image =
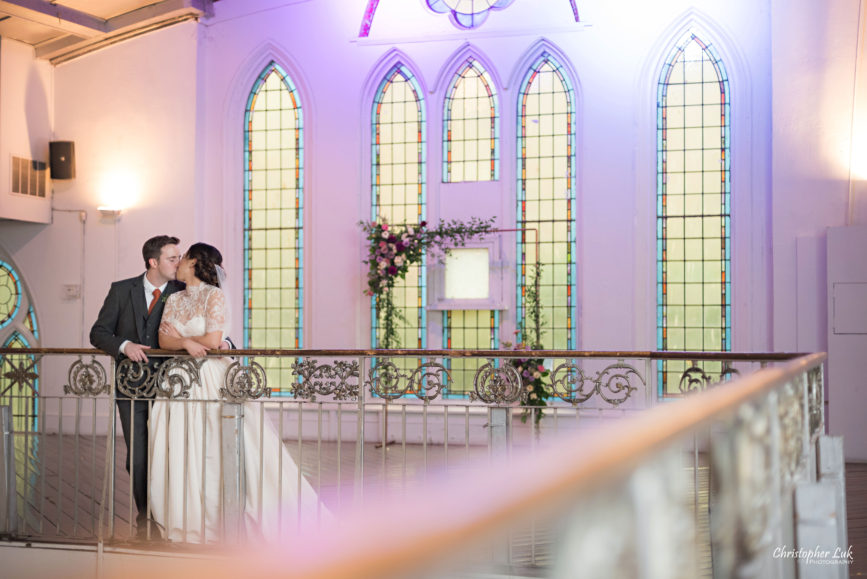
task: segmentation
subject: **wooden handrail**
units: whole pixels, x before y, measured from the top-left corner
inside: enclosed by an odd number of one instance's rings
[[[764,369],[727,384],[725,388],[715,388],[585,432],[560,438],[554,444],[533,454],[518,454],[496,460],[490,467],[476,473],[462,473],[443,483],[429,484],[398,501],[367,501],[362,509],[345,517],[336,529],[308,530],[286,542],[283,548],[243,554],[241,558],[201,570],[211,577],[229,577],[239,575],[313,579],[409,577],[414,570],[424,569],[440,561],[442,554],[459,552],[523,519],[550,513],[628,474],[633,468],[662,449],[677,443],[698,429],[731,416],[739,407],[821,365],[827,357],[824,353],[805,355],[782,366]]]
[[[209,356],[224,356],[305,357],[313,356],[334,357],[452,357],[521,358],[583,358],[677,360],[744,361],[788,361],[804,356],[804,353],[773,352],[703,352],[681,351],[594,351],[550,350],[465,350],[421,349],[237,349],[233,350],[209,350]],[[36,354],[65,355],[107,355],[103,351],[92,348],[0,348],[0,356],[8,354],[25,355]],[[147,351],[149,356],[165,356],[186,355],[182,351],[151,349]]]

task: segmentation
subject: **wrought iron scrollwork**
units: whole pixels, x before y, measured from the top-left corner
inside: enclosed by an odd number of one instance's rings
[[[637,390],[638,386],[632,384],[636,379],[642,386],[646,385],[644,378],[635,368],[622,362],[609,365],[599,372],[592,378],[586,374],[580,366],[566,362],[555,368],[551,375],[551,381],[552,394],[565,401],[575,405],[586,402],[596,393],[610,404],[617,406],[629,399],[633,392]]]
[[[335,400],[357,399],[359,388],[359,365],[357,361],[348,362],[340,359],[332,364],[319,364],[307,357],[303,360],[292,364],[293,375],[301,378],[300,382],[296,384],[293,393],[294,397],[315,401],[317,395],[333,395]]]
[[[84,362],[80,357],[70,365],[68,372],[68,382],[63,388],[66,395],[86,396],[97,396],[101,394],[108,393],[110,387],[106,371],[103,365],[92,356],[89,362]]]
[[[795,385],[788,383],[779,390],[778,407],[778,415],[780,427],[780,463],[784,484],[790,484],[794,479],[797,470],[803,456],[804,414],[802,402],[801,384]]]
[[[821,368],[817,368],[810,371],[807,376],[808,384],[809,431],[811,437],[815,436],[823,431],[823,402],[824,394]]]
[[[398,399],[408,394],[412,394],[426,402],[437,398],[446,386],[450,383],[451,377],[449,372],[444,365],[433,362],[423,363],[409,374],[402,372],[398,366],[388,359],[371,367],[368,372],[368,379],[365,385],[377,396],[389,401]]]
[[[409,381],[409,388],[420,400],[429,401],[437,398],[442,392],[451,379],[450,373],[442,364],[436,363],[424,363],[417,368],[410,376]]]
[[[627,400],[638,387],[632,385],[632,379],[637,379],[645,387],[645,382],[640,373],[633,367],[622,362],[618,362],[607,367],[600,372],[595,380],[597,393],[607,402],[614,405],[619,405]]]
[[[199,372],[206,359],[204,358],[196,359],[188,357],[174,357],[166,360],[159,365],[156,377],[155,392],[157,396],[173,399],[190,397],[190,391],[192,387],[201,385]]]
[[[224,387],[220,389],[220,394],[226,399],[233,402],[239,402],[271,396],[271,390],[267,385],[267,377],[263,367],[258,363],[252,360],[246,366],[239,361],[233,362],[229,367],[226,374]]]
[[[527,393],[524,388],[520,375],[512,364],[503,364],[499,367],[495,365],[494,361],[490,360],[477,370],[473,380],[474,390],[469,394],[472,401],[479,400],[486,403],[499,405],[526,401]]]
[[[116,373],[116,385],[119,392],[123,395],[133,398],[149,398],[155,394],[157,370],[146,363],[134,361],[128,358],[124,358],[117,366]]]
[[[715,380],[713,374],[708,373],[694,363],[693,365],[682,373],[679,383],[679,389],[681,393],[686,394],[706,390],[710,385],[715,384],[736,376],[740,375],[739,371],[726,363]]]

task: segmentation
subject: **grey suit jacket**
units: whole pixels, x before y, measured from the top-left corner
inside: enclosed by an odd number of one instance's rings
[[[184,283],[170,280],[149,316],[148,314],[142,275],[113,283],[90,333],[91,345],[118,359],[124,358],[119,352],[120,345],[127,340],[155,348],[159,347],[158,334],[159,322],[161,318],[167,297],[173,293],[184,289]]]

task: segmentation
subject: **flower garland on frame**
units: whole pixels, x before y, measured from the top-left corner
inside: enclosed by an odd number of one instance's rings
[[[545,384],[543,379],[549,376],[550,372],[544,365],[544,360],[540,358],[513,358],[509,360],[521,378],[523,387],[527,393],[521,418],[522,423],[526,422],[531,414],[537,427],[543,416],[542,408],[546,406],[551,393]],[[525,318],[518,322],[517,335],[521,335],[525,339],[514,346],[514,350],[523,351],[539,350],[543,348],[542,339],[544,332],[541,328],[546,324],[541,308],[539,292],[542,270],[542,264],[537,262],[530,268],[529,279],[530,283],[526,287],[524,296]],[[508,348],[512,346],[508,341],[503,344]]]
[[[363,262],[369,266],[365,294],[375,299],[376,310],[382,318],[381,348],[389,349],[401,346],[397,325],[406,320],[400,308],[394,302],[393,289],[398,279],[404,279],[411,266],[420,263],[427,251],[438,251],[447,255],[452,247],[464,247],[469,239],[489,233],[493,230],[494,217],[483,220],[473,216],[468,223],[456,220],[440,221],[436,227],[430,228],[425,220],[418,224],[392,225],[382,218],[376,221],[360,222],[368,242],[368,258]]]

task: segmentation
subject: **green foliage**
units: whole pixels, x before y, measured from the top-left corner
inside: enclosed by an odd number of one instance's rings
[[[489,233],[493,228],[494,218],[483,220],[475,217],[466,223],[457,220],[441,221],[435,228],[429,228],[427,222],[397,226],[391,225],[385,220],[360,223],[368,242],[368,258],[363,262],[369,265],[365,295],[375,297],[377,310],[382,320],[381,346],[388,349],[398,347],[401,343],[396,323],[406,321],[400,307],[395,304],[392,291],[397,281],[405,278],[411,266],[420,262],[428,251],[437,251],[447,254],[451,248],[465,246],[469,239]]]

